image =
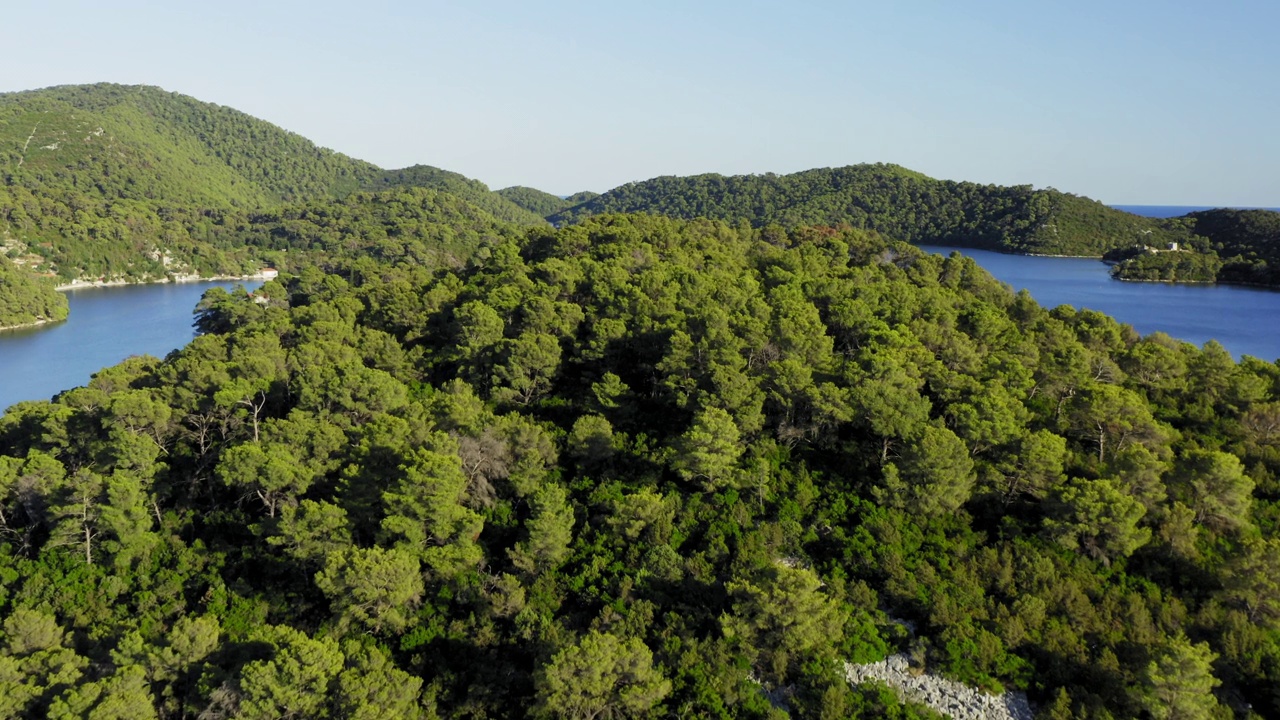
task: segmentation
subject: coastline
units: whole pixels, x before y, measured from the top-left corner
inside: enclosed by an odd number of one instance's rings
[[[1102,256],[1092,255],[1070,255],[1052,254],[1030,253],[1024,253],[1014,252],[1009,254],[1015,254],[1033,257],[1058,258],[1067,259],[1090,259],[1103,261]]]
[[[1220,283],[1215,280],[1164,280],[1154,279],[1128,278],[1112,275],[1111,279],[1123,282],[1148,283],[1154,283],[1174,285],[1206,285],[1229,284],[1231,283]]]
[[[234,276],[230,275],[204,277],[196,274],[172,275],[163,279],[135,281],[125,280],[100,280],[90,281],[79,279],[54,287],[59,292],[90,288],[122,287],[122,286],[155,284],[234,281],[251,280],[268,280],[267,274],[260,272],[254,274]]]
[[[1133,278],[1123,278],[1112,275],[1110,279],[1122,282],[1145,283],[1150,283],[1170,285],[1194,285],[1249,288],[1271,292],[1280,292],[1280,286],[1269,284],[1248,282],[1221,280],[1153,280]]]
[[[1086,259],[1103,260],[1103,255],[1070,255],[1028,252],[1012,248],[1000,247],[990,247],[971,245],[939,245],[932,242],[909,243],[918,248],[946,248],[952,250],[974,250],[990,252],[1001,254],[1028,257],[1054,258],[1069,259]],[[933,250],[925,250],[929,252],[936,252]]]
[[[38,327],[45,325],[63,321],[61,320],[47,319],[47,318],[32,322],[6,326],[0,326],[0,332]]]

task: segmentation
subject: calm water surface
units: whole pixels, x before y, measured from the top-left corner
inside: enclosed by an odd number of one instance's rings
[[[926,251],[947,254],[955,250],[971,257],[991,274],[1015,290],[1026,289],[1041,305],[1050,308],[1063,304],[1100,311],[1132,326],[1143,335],[1158,331],[1200,346],[1213,338],[1238,358],[1247,354],[1269,361],[1280,359],[1280,292],[1255,288],[1223,285],[1179,285],[1117,281],[1110,278],[1107,266],[1099,260],[1019,256],[979,250],[922,245]]]
[[[59,324],[23,330],[0,332],[0,412],[19,401],[48,399],[63,390],[86,384],[97,370],[117,363],[132,355],[150,354],[160,358],[194,338],[192,311],[206,290],[215,286],[231,289],[237,282],[207,282],[200,283],[143,285],[107,288],[87,288],[68,291],[70,318]],[[240,283],[253,290],[262,283]]]

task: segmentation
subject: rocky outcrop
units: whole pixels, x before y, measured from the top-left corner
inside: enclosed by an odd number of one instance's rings
[[[922,704],[955,720],[1033,720],[1033,714],[1025,695],[1018,692],[990,695],[964,684],[931,675],[913,673],[905,655],[896,655],[879,662],[859,665],[845,663],[846,676],[850,683],[856,684],[872,681],[882,682],[899,693],[905,700]]]

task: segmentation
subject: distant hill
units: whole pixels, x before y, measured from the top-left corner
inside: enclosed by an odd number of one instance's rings
[[[1111,273],[1119,279],[1176,282],[1225,282],[1275,286],[1280,285],[1280,212],[1260,209],[1227,209],[1223,208],[1193,212],[1164,221],[1169,230],[1185,234],[1188,238],[1173,250],[1168,247],[1134,247],[1108,253],[1107,259],[1117,262]]]
[[[531,187],[519,186],[513,186],[496,191],[498,194],[517,205],[544,218],[560,212],[576,204],[558,196]]]
[[[99,84],[0,94],[0,241],[27,269],[56,274],[65,280],[81,277],[157,278],[175,272],[226,273],[252,266],[252,259],[236,248],[211,249],[203,232],[187,221],[203,212],[254,211],[342,199],[355,192],[406,187],[427,187],[457,195],[502,221],[526,225],[544,223],[542,217],[515,205],[477,181],[426,165],[390,171],[318,146],[303,137],[235,110],[152,87]]]
[[[442,221],[463,223],[450,232],[467,239],[425,254],[452,262],[474,244],[472,217],[483,214],[482,224],[562,225],[605,213],[643,212],[686,219],[704,217],[759,227],[821,225],[870,229],[904,241],[987,248],[1006,252],[1092,256],[1143,246],[1165,248],[1171,242],[1222,258],[1142,257],[1126,266],[1134,277],[1176,279],[1210,277],[1241,282],[1280,283],[1275,214],[1264,211],[1208,211],[1168,220],[1141,217],[1057,190],[937,180],[894,164],[868,164],[776,175],[662,177],[624,185],[601,195],[586,191],[564,198],[521,185],[492,192],[483,182],[425,164],[390,171],[321,147],[301,136],[241,112],[152,87],[99,84],[0,94],[0,250],[23,270],[66,280],[81,278],[157,279],[176,274],[235,274],[259,267],[265,247],[278,248],[279,228],[255,228],[255,218],[360,216],[352,203],[374,203],[368,212],[380,218],[386,207],[403,206],[405,189],[424,188],[459,199],[466,209],[445,197],[408,201],[432,204]],[[412,227],[389,232],[424,239],[423,215],[413,213]],[[307,240],[307,253],[318,254],[327,243]],[[372,245],[347,239],[340,252]],[[319,225],[346,238],[350,228]],[[274,233],[269,243],[254,232]]]
[[[680,218],[705,217],[760,226],[844,225],[872,229],[908,242],[956,245],[1025,253],[1099,256],[1111,248],[1129,245],[1142,240],[1159,241],[1180,236],[1157,221],[1114,210],[1097,201],[1049,189],[1039,191],[1029,186],[999,186],[937,180],[896,165],[866,164],[837,168],[822,168],[786,175],[766,175],[665,177],[624,185],[548,218],[555,224],[571,223],[591,215],[618,212],[646,212]]]
[[[303,137],[241,112],[153,87],[100,84],[62,87],[0,95],[0,159],[9,181],[34,189],[74,189],[87,195],[109,199],[160,200],[172,203],[216,206],[257,204],[342,196],[374,182],[382,171],[376,166],[320,147]]]
[[[1280,212],[1268,210],[1242,210],[1218,209],[1191,213],[1186,218],[1194,234],[1204,237],[1224,263],[1217,279],[1233,282],[1244,282],[1274,285],[1280,284]]]
[[[538,213],[514,202],[501,191],[493,192],[483,183],[456,173],[425,165],[416,165],[405,169],[382,171],[376,179],[364,185],[364,189],[371,190],[408,187],[424,187],[451,193],[485,210],[499,220],[522,225],[544,225],[546,213]]]
[[[590,201],[600,196],[600,193],[596,193],[591,191],[581,191],[565,198],[565,202],[571,207]]]
[[[600,194],[588,191],[579,192],[564,198],[531,187],[519,186],[513,186],[496,191],[499,195],[545,219],[595,198]]]

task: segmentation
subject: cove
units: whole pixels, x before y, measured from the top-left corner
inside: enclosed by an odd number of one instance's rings
[[[239,284],[255,290],[262,282],[221,282],[171,283],[67,290],[70,316],[63,322],[39,327],[0,332],[0,413],[18,401],[48,399],[64,390],[87,384],[95,372],[132,356],[145,354],[162,357],[194,338],[193,310],[205,291],[216,286],[229,289]]]
[[[1132,326],[1143,335],[1159,331],[1198,346],[1215,339],[1237,358],[1247,354],[1272,363],[1280,357],[1280,292],[1265,289],[1230,285],[1205,285],[1128,282],[1111,279],[1107,265],[1097,259],[1014,255],[974,249],[921,245],[922,250],[947,255],[954,251],[970,257],[995,277],[1015,290],[1026,289],[1043,307],[1052,308],[1063,304],[1100,311]]]

